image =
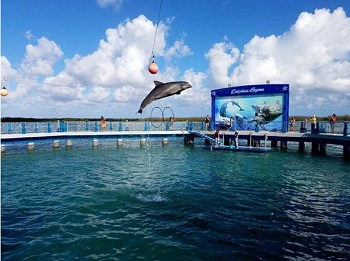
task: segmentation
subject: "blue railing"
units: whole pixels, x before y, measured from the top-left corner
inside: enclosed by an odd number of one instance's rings
[[[90,131],[94,132],[105,131],[158,131],[170,130],[170,123],[168,122],[133,121],[113,121],[107,122],[105,129],[102,129],[100,121],[79,122],[71,121],[59,121],[55,122],[17,122],[1,123],[1,134],[13,134],[40,133],[63,132],[77,132]],[[204,130],[205,126],[204,122],[197,122],[181,121],[178,122],[174,121],[172,128],[174,130]]]
[[[320,121],[313,125],[311,122],[306,121],[302,121],[300,122],[296,122],[295,125],[295,131],[305,132],[314,133],[312,134],[326,133],[343,134],[343,136],[348,136],[350,133],[349,129],[350,125],[350,122],[347,121],[343,122],[336,122],[334,125],[334,131],[332,131],[330,123],[327,121]]]
[[[168,121],[164,122],[153,122],[145,120],[147,121],[113,121],[107,122],[107,128],[102,130],[100,121],[67,121],[45,122],[17,122],[1,123],[1,134],[11,134],[20,133],[24,134],[29,133],[40,133],[63,132],[77,132],[90,131],[94,132],[105,131],[158,131],[170,130],[170,124]],[[295,122],[294,129],[295,132],[324,133],[332,133],[332,132],[329,122],[323,121],[324,122],[319,122],[313,127],[310,122],[301,121]],[[206,128],[205,122],[175,121],[172,127],[173,130],[204,131]],[[340,122],[335,123],[334,132],[336,134],[341,134],[348,137],[350,133],[350,121]],[[210,130],[214,130],[218,125],[211,121],[210,126]],[[231,127],[227,127],[226,130],[235,130],[234,125]]]

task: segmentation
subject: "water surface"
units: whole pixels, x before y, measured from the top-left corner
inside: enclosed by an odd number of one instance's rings
[[[140,148],[138,141],[124,141],[124,146],[118,149],[115,142],[103,141],[96,150],[82,142],[75,142],[72,149],[61,148],[54,150],[45,145],[38,146],[34,153],[23,151],[1,155],[1,206],[2,260],[206,260],[350,260],[350,164],[344,161],[341,156],[325,157],[313,156],[308,153],[300,154],[295,151],[281,151],[264,154],[255,153],[205,150],[199,147],[184,147],[181,139],[169,139],[169,146],[162,146],[160,141],[150,141],[148,146]]]

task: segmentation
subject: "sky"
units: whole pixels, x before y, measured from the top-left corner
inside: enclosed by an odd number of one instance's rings
[[[350,0],[344,0],[137,0],[1,0],[1,84],[9,90],[8,96],[1,98],[1,117],[22,117],[45,118],[67,117],[90,118],[103,116],[107,118],[149,118],[154,107],[171,107],[175,117],[204,116],[211,113],[211,90],[232,86],[266,84],[266,82],[290,85],[290,95],[289,114],[327,116],[334,113],[338,115],[350,115]],[[154,87],[154,81],[166,82],[177,81],[188,81],[193,87],[180,94],[157,100],[148,105],[141,114],[137,114],[141,102]],[[147,69],[153,57],[159,69],[157,74],[150,74]]]

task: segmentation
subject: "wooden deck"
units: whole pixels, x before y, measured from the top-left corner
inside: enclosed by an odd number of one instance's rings
[[[302,142],[316,142],[314,141],[323,142],[328,144],[345,145],[350,146],[350,136],[345,136],[338,134],[323,133],[317,134],[304,133],[294,132],[289,132],[285,133],[275,132],[262,131],[258,132],[246,131],[238,131],[240,139],[248,139],[251,137],[255,140],[265,140],[265,136],[269,141]],[[230,131],[220,131],[221,137],[225,137],[231,139],[233,138],[234,132]],[[205,133],[214,135],[214,132],[207,132]]]
[[[247,141],[246,147],[259,147],[261,141],[270,142],[270,148],[277,148],[279,143],[281,149],[287,149],[288,142],[297,142],[299,145],[299,151],[304,153],[305,149],[305,143],[311,143],[312,147],[312,153],[315,154],[326,155],[327,144],[331,144],[343,146],[343,155],[345,159],[350,159],[350,136],[345,136],[338,134],[331,134],[327,133],[313,134],[307,133],[289,132],[285,133],[273,132],[262,131],[258,132],[246,131],[238,131],[240,141],[245,140]],[[234,132],[230,131],[220,131],[220,140],[222,144],[226,145],[230,145],[231,140],[234,139]],[[211,137],[214,137],[214,132],[201,132],[201,133]],[[200,137],[200,135],[196,135],[196,133],[192,133],[192,135]],[[208,141],[206,145],[210,145]]]
[[[339,145],[343,146],[343,154],[346,159],[350,159],[350,136],[345,136],[338,134],[334,134],[324,133],[316,134],[293,132],[282,133],[278,132],[272,132],[262,131],[258,132],[248,131],[239,131],[239,141],[246,140],[247,142],[247,147],[252,147],[259,146],[261,141],[269,141],[270,148],[278,147],[278,142],[282,149],[287,147],[287,142],[298,142],[300,151],[305,151],[305,143],[312,143],[312,153],[325,155],[327,144]],[[92,139],[97,138],[106,139],[110,139],[146,137],[157,137],[161,138],[172,137],[184,137],[185,141],[191,141],[189,144],[195,143],[195,138],[204,139],[195,133],[195,131],[176,130],[172,131],[103,131],[95,132],[91,131],[69,132],[34,133],[18,134],[1,134],[1,142],[2,146],[6,146],[6,143],[17,142],[28,142],[38,140],[54,140],[58,139],[62,140],[67,139]],[[230,131],[220,131],[220,138],[223,145],[230,145],[230,140],[233,139],[234,132]],[[200,131],[200,133],[213,137],[215,132]]]

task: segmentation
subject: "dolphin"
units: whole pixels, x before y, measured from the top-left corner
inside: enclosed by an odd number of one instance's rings
[[[275,105],[268,105],[265,100],[265,102],[261,105],[252,105],[252,109],[257,113],[270,114],[282,114],[282,112],[281,105],[279,101],[276,101]]]
[[[237,113],[235,116],[236,123],[237,123],[240,128],[245,129],[247,128],[247,123],[246,125],[247,118],[243,116],[242,115]]]
[[[220,116],[224,117],[228,117],[232,116],[230,111],[227,110],[228,104],[231,103],[233,107],[234,106],[237,106],[239,109],[239,111],[244,111],[244,109],[237,103],[239,102],[232,101],[228,101],[224,103],[223,103],[220,109]]]
[[[184,81],[179,81],[163,83],[158,81],[154,81],[155,85],[154,89],[148,94],[142,102],[138,111],[138,113],[142,114],[142,110],[149,104],[155,100],[163,98],[177,94],[179,95],[181,92],[192,87],[188,82]]]
[[[236,105],[239,109],[240,111],[244,111],[243,107],[242,109],[241,106],[237,103],[239,102],[232,101],[231,102],[233,106]]]

